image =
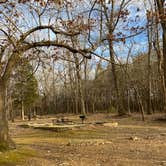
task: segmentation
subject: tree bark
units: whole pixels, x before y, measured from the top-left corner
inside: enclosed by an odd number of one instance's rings
[[[163,0],[155,0],[155,1],[157,5],[158,10],[160,18],[161,25],[162,29],[162,35],[163,51],[163,75],[164,79],[163,83],[164,95],[165,99],[164,97],[164,111],[166,114],[166,25],[165,14],[166,16],[165,11],[165,1]]]
[[[164,99],[165,97],[164,104],[164,111],[166,114],[166,24],[164,29],[163,27],[163,63],[164,77],[164,83],[163,81],[164,87],[164,97],[165,95]]]
[[[147,29],[148,45],[148,58],[147,56],[148,60],[147,62],[148,72],[148,79],[147,77],[148,83],[148,89],[147,104],[147,114],[151,114],[151,57],[152,43],[152,39],[153,27],[151,26],[150,25],[148,29]],[[149,26],[152,22],[153,24],[152,20],[150,20],[147,16],[147,18]]]
[[[127,103],[128,115],[131,115],[130,102],[130,93],[128,89],[127,92]]]
[[[109,42],[109,49],[110,53],[111,67],[111,73],[113,78],[113,82],[116,94],[115,98],[116,102],[116,108],[118,112],[119,115],[121,115],[125,114],[123,108],[121,98],[119,91],[117,77],[116,70],[115,61],[115,57],[113,47],[113,43],[110,39]]]
[[[135,88],[136,98],[136,99],[139,107],[140,113],[141,111],[142,121],[145,121],[144,109],[143,104],[140,97],[139,92],[138,93],[136,89]]]
[[[24,104],[22,99],[21,104],[21,117],[23,121],[25,120],[24,111]]]
[[[8,129],[8,123],[6,115],[5,106],[5,85],[3,81],[1,79],[0,82],[0,151],[9,149],[9,148],[13,146],[14,144],[12,145],[13,142],[11,140],[9,136]]]
[[[81,112],[82,114],[86,114],[85,108],[85,104],[83,91],[81,79],[80,73],[78,68],[76,68],[76,72],[78,84],[78,90],[81,104]]]

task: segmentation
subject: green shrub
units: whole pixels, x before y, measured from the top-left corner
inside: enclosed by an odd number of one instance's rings
[[[117,111],[115,107],[113,106],[112,106],[108,109],[108,113],[116,113]]]

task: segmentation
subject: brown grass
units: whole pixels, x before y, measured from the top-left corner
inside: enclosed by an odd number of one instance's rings
[[[100,114],[96,115],[89,115],[86,123],[97,121],[118,122],[118,127],[113,127],[98,125],[87,125],[79,129],[58,132],[28,128],[22,128],[17,125],[25,122],[18,121],[14,124],[10,124],[11,134],[14,140],[18,146],[18,151],[27,151],[25,149],[29,148],[33,152],[33,156],[25,155],[22,157],[21,153],[12,152],[13,154],[17,154],[19,159],[21,155],[23,162],[22,166],[59,166],[65,165],[78,166],[76,165],[85,166],[118,166],[143,166],[141,165],[150,166],[156,165],[154,166],[162,165],[166,164],[166,123],[164,122],[154,121],[155,117],[154,116],[148,117],[145,122],[140,121],[140,116],[136,115],[132,117],[120,118],[111,118],[106,114]],[[49,123],[53,117],[51,117],[46,119],[46,118],[35,121],[35,123],[43,123]],[[78,116],[68,115],[68,118],[72,118],[72,120],[79,121]],[[10,161],[16,162],[9,156]],[[133,139],[136,137],[138,139]],[[0,164],[1,166],[1,159]]]

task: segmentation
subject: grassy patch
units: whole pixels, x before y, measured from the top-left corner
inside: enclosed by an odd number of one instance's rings
[[[19,149],[9,151],[3,152],[0,153],[0,165],[7,166],[15,166],[15,165],[23,163],[26,158],[35,156],[35,154],[34,150],[33,150],[29,148],[17,148]]]
[[[30,133],[29,135],[25,135],[21,137],[15,137],[14,140],[16,143],[17,144],[23,145],[27,145],[27,146],[31,144],[31,145],[36,144],[46,143],[57,144],[65,144],[69,142],[69,140],[72,140],[77,142],[82,141],[87,141],[93,139],[99,139],[103,138],[108,135],[107,134],[105,131],[86,130],[68,131],[60,132],[42,131],[38,130],[37,129],[38,133]]]
[[[6,151],[9,147],[6,143],[0,143],[0,151]]]
[[[72,130],[57,132],[50,131],[44,130],[45,131],[39,130],[35,130],[35,132],[27,133],[29,134],[24,133],[24,135],[15,136],[14,139],[14,141],[21,140],[17,142],[19,143],[22,140],[24,142],[23,138],[24,139],[28,139],[26,138],[30,139],[30,138],[36,142],[40,141],[40,139],[49,138],[63,138],[67,139],[72,138],[81,138],[79,139],[84,138],[84,139],[93,138],[91,139],[102,136],[106,134],[106,132],[98,129],[99,130],[95,130],[88,129],[84,130]]]

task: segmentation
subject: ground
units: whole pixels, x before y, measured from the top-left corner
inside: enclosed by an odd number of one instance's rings
[[[155,120],[159,115],[152,115],[147,118],[145,122],[142,122],[139,115],[135,115],[131,117],[121,117],[111,116],[107,114],[98,114],[96,115],[89,115],[86,123],[97,121],[118,122],[118,126],[116,127],[89,124],[82,128],[65,131],[59,131],[59,132],[20,127],[19,124],[25,123],[18,120],[14,123],[10,123],[10,131],[13,139],[17,145],[17,149],[0,154],[0,166],[157,166],[161,165],[162,166],[166,165],[166,121],[159,121]],[[41,118],[36,122],[50,122],[53,116],[45,118]],[[78,116],[66,115],[69,118],[79,121]]]

